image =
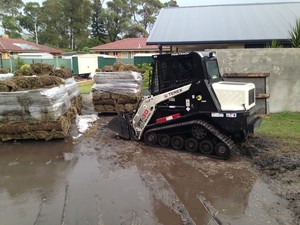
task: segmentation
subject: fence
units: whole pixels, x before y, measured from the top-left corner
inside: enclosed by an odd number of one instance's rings
[[[0,68],[4,68],[11,72],[12,71],[14,71],[18,69],[18,63],[24,64],[28,64],[43,63],[52,65],[55,68],[60,68],[62,67],[70,69],[72,71],[74,70],[71,59],[53,58],[55,59],[15,59],[11,58],[13,59],[0,59]],[[117,59],[118,62],[120,62],[128,64],[134,64],[134,59]],[[102,67],[106,65],[103,65],[109,61],[105,61],[100,63],[98,61],[98,66]],[[111,62],[107,64],[111,66]]]
[[[59,68],[63,67],[72,70],[71,64],[71,60],[69,59],[53,58],[55,59],[3,59],[1,60],[0,58],[0,68],[2,68],[6,69],[11,72],[12,72],[18,69],[18,65],[19,63],[24,64],[28,64],[43,63],[52,65],[55,68]]]

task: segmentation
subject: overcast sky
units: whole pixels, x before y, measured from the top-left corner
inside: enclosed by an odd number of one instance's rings
[[[272,2],[284,2],[286,1],[285,0],[177,0],[177,4],[180,6],[192,6],[205,5],[224,4],[228,4],[245,3],[253,3]],[[31,2],[39,2],[41,6],[41,3],[44,1],[42,0],[23,0],[24,3]],[[296,1],[299,2],[300,2],[300,0],[286,0],[287,1],[292,2]],[[161,0],[161,2],[166,2],[170,0],[168,0]]]

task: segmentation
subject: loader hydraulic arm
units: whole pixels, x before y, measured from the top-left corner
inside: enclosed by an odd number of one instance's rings
[[[192,84],[188,84],[179,88],[174,89],[170,91],[154,96],[152,95],[144,97],[143,101],[141,102],[137,112],[134,117],[133,120],[132,125],[135,132],[135,135],[138,140],[141,139],[144,130],[147,125],[148,124],[156,109],[156,105],[159,103],[169,99],[185,92],[189,90],[191,85]]]

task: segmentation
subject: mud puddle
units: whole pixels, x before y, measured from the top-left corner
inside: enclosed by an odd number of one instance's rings
[[[52,224],[99,224],[104,225],[125,224],[230,224],[293,224],[293,219],[290,211],[286,209],[286,202],[275,195],[255,174],[250,168],[249,164],[241,159],[235,158],[229,161],[216,160],[184,152],[162,149],[146,146],[141,143],[121,140],[104,127],[110,117],[100,117],[99,121],[87,133],[74,143],[70,138],[62,141],[40,142],[32,141],[0,144],[0,224],[12,225],[17,224]]]

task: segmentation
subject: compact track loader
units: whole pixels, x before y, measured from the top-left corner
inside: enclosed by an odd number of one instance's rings
[[[220,74],[217,59],[214,52],[191,52],[189,53],[165,54],[153,56],[153,68],[150,89],[151,95],[144,97],[135,112],[129,113],[124,112],[113,118],[109,123],[108,127],[118,135],[125,139],[136,140],[142,140],[148,145],[166,147],[170,147],[177,150],[183,149],[193,152],[199,152],[206,155],[223,159],[228,159],[235,147],[235,142],[243,141],[247,137],[249,133],[253,133],[255,128],[260,125],[262,119],[257,116],[255,106],[255,85],[251,83],[231,82],[224,81]]]

